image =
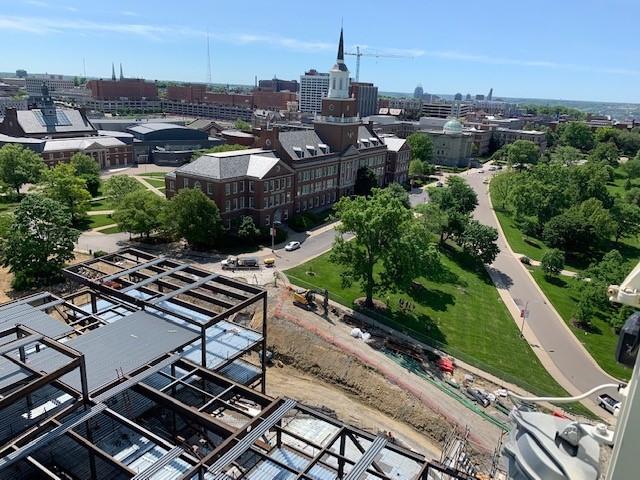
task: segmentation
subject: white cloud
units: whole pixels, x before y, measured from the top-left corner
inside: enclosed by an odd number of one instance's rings
[[[127,16],[137,16],[139,15],[135,12],[127,10],[128,11],[124,11],[120,12],[122,15]]]
[[[454,51],[423,51],[423,56],[488,64],[499,65],[515,65],[527,67],[537,67],[557,69],[564,69],[626,75],[633,76],[640,76],[640,72],[626,69],[616,68],[602,68],[580,65],[569,63],[561,63],[543,60],[515,59],[463,53]]]

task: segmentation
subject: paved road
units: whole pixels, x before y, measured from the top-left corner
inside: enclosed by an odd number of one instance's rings
[[[527,303],[530,316],[526,319],[527,325],[538,341],[531,346],[545,352],[560,372],[573,387],[573,391],[584,392],[600,384],[616,382],[598,367],[567,326],[547,302],[532,278],[507,246],[505,238],[500,234],[498,244],[501,251],[489,270],[494,283],[505,288],[519,309],[524,308]],[[476,170],[464,176],[478,194],[479,205],[474,214],[475,218],[485,224],[498,228],[497,221],[488,202],[488,186],[482,180],[491,173],[481,174]],[[616,399],[620,395],[612,392]]]

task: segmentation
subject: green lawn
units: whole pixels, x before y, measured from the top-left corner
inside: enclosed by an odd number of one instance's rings
[[[505,236],[513,251],[528,256],[530,259],[540,261],[545,251],[550,249],[539,240],[528,237],[520,230],[513,219],[505,213],[497,210],[495,211]],[[527,238],[527,243],[522,239]]]
[[[101,214],[99,215],[92,215],[88,217],[89,219],[87,224],[89,229],[91,229],[111,224],[115,224],[114,220],[108,215]]]
[[[165,186],[165,181],[160,179],[147,178],[141,177],[142,178],[147,182],[153,186],[157,188],[164,188]]]
[[[546,279],[539,268],[531,267],[531,272],[536,281],[554,307],[579,340],[600,366],[607,372],[617,378],[628,381],[632,370],[623,367],[614,360],[618,339],[618,335],[613,332],[610,325],[604,319],[608,313],[600,312],[592,321],[593,329],[588,333],[575,327],[570,322],[572,314],[575,310],[576,304],[573,287],[579,280],[571,277],[561,276],[556,278]]]
[[[106,234],[121,233],[120,227],[119,227],[116,225],[115,225],[112,227],[107,228],[99,231],[101,232],[99,233]]]
[[[552,378],[540,363],[528,344],[520,338],[519,330],[499,296],[484,268],[477,269],[478,264],[468,265],[459,252],[447,250],[442,254],[444,271],[435,278],[418,280],[424,289],[411,295],[397,294],[382,299],[392,307],[385,315],[398,324],[398,328],[417,338],[426,332],[426,327],[431,326],[428,335],[430,339],[442,342],[441,348],[451,354],[480,368],[503,376],[527,389],[557,395],[565,395],[564,391]],[[340,267],[328,261],[327,253],[302,265],[286,271],[287,275],[294,284],[299,280],[331,292],[331,297],[346,305],[352,305],[354,299],[363,295],[357,286],[342,290],[340,283]],[[403,313],[397,304],[400,298],[410,301],[416,307],[412,312]]]
[[[112,210],[113,206],[108,201],[103,199],[104,200],[100,200],[94,201],[89,202],[90,207],[90,211],[95,211]]]
[[[145,177],[151,177],[164,178],[167,172],[152,172],[148,173],[144,173],[138,175],[140,176]]]

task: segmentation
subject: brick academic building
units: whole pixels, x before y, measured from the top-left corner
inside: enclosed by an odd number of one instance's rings
[[[342,196],[353,195],[358,168],[368,167],[375,173],[379,187],[394,181],[407,180],[410,150],[405,140],[397,139],[390,148],[373,130],[372,124],[363,124],[358,113],[356,99],[349,95],[349,71],[344,63],[343,36],[341,30],[337,61],[330,72],[328,94],[322,101],[321,113],[315,118],[313,130],[282,131],[275,127],[262,130],[260,136],[250,150],[203,155],[192,163],[179,168],[166,176],[166,194],[169,199],[183,188],[199,188],[218,204],[224,221],[228,227],[234,217],[251,216],[258,226],[269,226],[287,220],[296,214],[328,209]]]

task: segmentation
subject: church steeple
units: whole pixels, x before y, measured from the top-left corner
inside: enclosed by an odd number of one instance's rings
[[[120,73],[119,80],[124,80],[122,65],[122,63],[120,63]]]
[[[112,65],[112,78],[110,78],[114,81],[116,80],[115,67],[113,62]]]
[[[337,58],[336,63],[330,72],[328,98],[344,99],[349,98],[349,71],[344,61],[344,51],[343,30],[341,27]]]

